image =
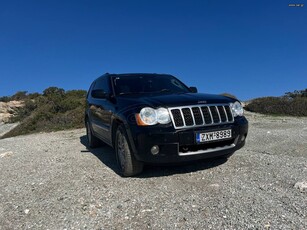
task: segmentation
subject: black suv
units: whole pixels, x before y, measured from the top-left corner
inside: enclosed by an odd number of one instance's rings
[[[91,85],[87,97],[85,120],[88,141],[91,148],[97,147],[103,142],[114,148],[122,176],[131,176],[141,172],[145,163],[169,163],[189,161],[214,157],[229,157],[237,150],[244,146],[248,130],[248,122],[243,115],[243,109],[240,102],[233,98],[223,96],[197,93],[196,87],[188,87],[172,75],[162,74],[146,74],[142,73],[132,74],[106,74],[96,79]]]

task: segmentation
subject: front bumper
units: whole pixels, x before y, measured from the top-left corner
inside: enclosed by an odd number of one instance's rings
[[[191,161],[208,158],[211,158],[231,154],[244,146],[246,137],[248,132],[248,122],[244,117],[240,117],[230,124],[193,128],[181,130],[175,130],[172,126],[166,127],[138,127],[140,126],[127,127],[127,131],[131,146],[137,160],[147,163],[171,163]],[[225,129],[232,129],[232,138],[225,141],[218,141],[205,144],[200,144],[196,143],[195,133],[200,132],[207,132],[221,130]],[[151,152],[151,148],[155,145],[159,145],[159,153],[154,156]]]

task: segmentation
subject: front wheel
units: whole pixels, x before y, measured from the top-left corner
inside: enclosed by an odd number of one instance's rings
[[[119,166],[120,172],[121,175],[126,177],[133,176],[142,172],[143,168],[143,163],[136,160],[130,149],[130,147],[128,141],[126,132],[123,125],[120,125],[117,130],[116,133],[115,148],[117,160]]]

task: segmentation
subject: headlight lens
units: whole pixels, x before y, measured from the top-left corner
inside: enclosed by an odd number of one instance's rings
[[[230,106],[231,109],[234,117],[239,116],[243,116],[244,112],[242,105],[241,106],[240,102],[236,101],[235,103],[231,103]]]
[[[156,110],[153,109],[149,107],[146,107],[142,109],[139,114],[141,121],[146,125],[152,125],[157,124],[157,115]]]
[[[165,108],[160,108],[156,110],[157,116],[157,122],[161,124],[166,124],[170,122],[170,118],[168,110]]]
[[[170,122],[171,121],[169,113],[167,109],[165,108],[154,109],[149,107],[146,107],[142,109],[139,114],[136,114],[136,118],[137,124],[141,126],[154,125],[158,123],[162,124],[166,124]]]

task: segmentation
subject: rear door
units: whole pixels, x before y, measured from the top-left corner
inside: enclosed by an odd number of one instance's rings
[[[108,100],[110,99],[104,98],[105,99],[99,98],[95,98],[91,95],[89,95],[90,99],[89,108],[89,114],[93,130],[96,136],[97,136],[104,141],[108,143],[110,143],[111,137],[110,126],[111,128],[111,119],[113,108],[113,103]],[[107,76],[103,76],[99,78],[98,78],[92,88],[92,90],[102,90],[106,93],[110,95],[111,93],[109,79]]]

